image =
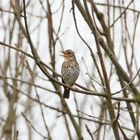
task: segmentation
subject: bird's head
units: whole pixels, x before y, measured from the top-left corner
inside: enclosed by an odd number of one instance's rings
[[[65,60],[71,60],[75,59],[75,55],[73,51],[71,50],[67,50],[65,51],[61,51],[62,55],[60,56],[63,56]]]

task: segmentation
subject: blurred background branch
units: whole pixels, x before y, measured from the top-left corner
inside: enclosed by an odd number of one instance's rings
[[[92,140],[131,139],[140,140],[140,115],[139,111],[140,97],[139,89],[140,85],[140,79],[139,70],[140,64],[139,59],[139,39],[140,33],[139,24],[140,4],[139,0],[103,0],[101,2],[94,0],[74,0],[70,1],[62,0],[57,1],[49,0],[44,1],[42,0],[33,1],[29,0],[9,0],[4,1],[0,1],[0,90],[0,139],[3,140],[39,140],[43,139],[56,140],[73,140],[77,139],[82,140]],[[61,67],[63,59],[60,55],[60,50],[72,49],[75,53],[80,67],[80,75],[74,86],[70,87],[61,81]],[[69,87],[71,90],[71,96],[68,101],[62,98],[63,87]]]

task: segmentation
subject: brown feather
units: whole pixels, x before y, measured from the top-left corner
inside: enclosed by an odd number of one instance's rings
[[[64,88],[63,98],[69,98],[70,93],[70,89],[68,88]]]
[[[65,59],[62,65],[61,70],[62,78],[62,82],[72,87],[75,82],[77,79],[79,75],[79,66],[76,60],[76,58],[74,52],[70,50],[67,50],[62,52],[63,54],[64,59]],[[66,87],[64,87],[64,92],[63,97],[65,98],[69,98],[70,94],[69,96],[70,92],[70,88]]]

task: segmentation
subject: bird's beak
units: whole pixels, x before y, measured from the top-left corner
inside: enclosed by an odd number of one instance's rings
[[[64,57],[64,53],[66,52],[63,51],[59,51],[63,54],[59,55]]]

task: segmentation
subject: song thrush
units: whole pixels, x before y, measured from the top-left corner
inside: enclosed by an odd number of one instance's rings
[[[61,68],[62,80],[62,82],[70,86],[74,86],[73,85],[77,79],[79,75],[80,70],[79,67],[79,66],[76,59],[74,52],[71,50],[68,50],[64,51],[60,51],[64,54],[62,56],[64,57],[64,61]],[[70,88],[65,87],[64,90],[63,98],[69,98]]]

